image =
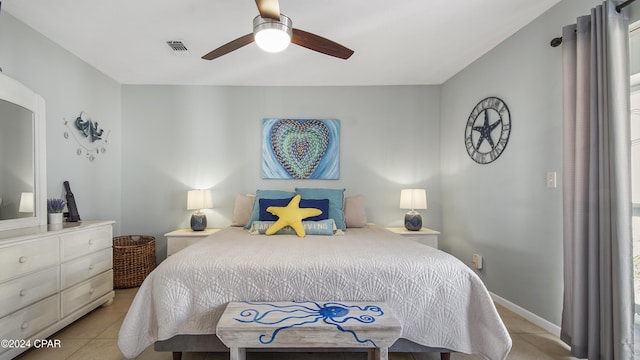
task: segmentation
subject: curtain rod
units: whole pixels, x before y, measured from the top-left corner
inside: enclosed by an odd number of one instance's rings
[[[628,6],[636,0],[627,0],[615,6],[616,11],[619,13],[626,7]],[[552,47],[558,47],[562,42],[562,37],[557,37],[553,39],[552,39],[550,43],[551,48]]]
[[[616,6],[616,10],[619,14],[620,13],[622,9],[623,9],[635,1],[636,0],[628,0]]]

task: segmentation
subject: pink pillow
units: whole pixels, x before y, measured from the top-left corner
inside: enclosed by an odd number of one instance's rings
[[[363,195],[357,195],[353,196],[345,197],[344,211],[345,219],[346,227],[359,228],[365,227],[367,222],[366,218],[365,209],[365,200]]]
[[[236,226],[241,227],[246,225],[250,219],[256,196],[252,194],[237,194],[235,199],[235,203],[234,208],[231,226]]]

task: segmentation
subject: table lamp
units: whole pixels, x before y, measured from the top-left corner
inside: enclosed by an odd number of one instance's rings
[[[200,210],[205,209],[212,208],[212,203],[211,194],[210,190],[189,190],[188,193],[187,206],[188,210],[197,210],[191,217],[191,229],[194,231],[200,231],[204,230],[207,226],[207,219],[205,214]]]
[[[422,227],[422,219],[420,214],[414,209],[427,209],[426,189],[401,189],[400,208],[403,209],[410,209],[410,211],[405,214],[404,225],[407,230],[416,231],[420,230]]]

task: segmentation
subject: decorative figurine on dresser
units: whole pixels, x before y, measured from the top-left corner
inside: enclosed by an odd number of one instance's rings
[[[64,180],[63,184],[65,188],[66,193],[67,205],[69,211],[67,219],[68,222],[76,222],[81,220],[78,211],[77,206],[75,201],[75,197],[70,188],[69,182]]]
[[[47,204],[45,155],[45,104],[42,98],[20,83],[0,73],[0,141],[4,144],[14,144],[12,151],[12,166],[3,166],[0,170],[0,177],[24,180],[19,182],[0,182],[0,196],[3,200],[0,206],[0,295],[0,340],[4,341],[0,348],[0,360],[12,359],[35,344],[36,340],[45,339],[99,306],[111,302],[114,297],[112,261],[112,221],[90,221],[65,223],[61,226],[47,226]]]

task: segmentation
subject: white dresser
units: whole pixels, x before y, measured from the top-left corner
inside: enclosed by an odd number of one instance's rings
[[[112,260],[112,221],[84,221],[77,223],[65,223],[62,228],[54,229],[46,226],[32,227],[0,232],[0,339],[4,342],[0,348],[0,360],[10,359],[71,323],[95,308],[114,299]]]

